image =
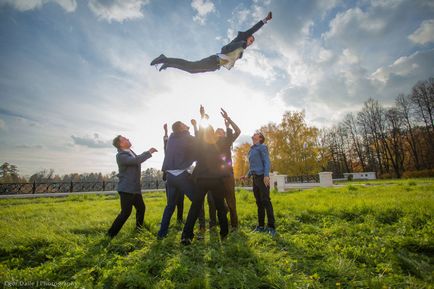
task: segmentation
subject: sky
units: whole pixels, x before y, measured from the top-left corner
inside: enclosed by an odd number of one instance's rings
[[[270,122],[279,122],[285,111],[305,111],[307,124],[320,128],[332,126],[342,120],[346,113],[359,111],[366,99],[373,98],[385,106],[391,106],[399,94],[409,94],[414,83],[434,76],[434,1],[430,0],[298,0],[233,1],[223,0],[0,0],[0,163],[8,162],[17,166],[21,175],[29,175],[44,169],[54,169],[57,174],[116,171],[115,149],[110,143],[118,133],[129,138],[137,154],[154,147],[160,151],[142,165],[143,169],[150,167],[160,168],[163,158],[163,124],[180,120],[188,124],[192,118],[198,118],[199,104],[204,105],[215,128],[224,126],[218,108],[223,107],[243,131],[237,143],[248,141],[255,130]],[[223,68],[215,72],[192,74],[170,68],[161,72],[150,66],[151,60],[164,52],[166,56],[197,60],[215,54],[240,31],[245,31],[265,16],[270,10],[274,17],[255,34],[256,41],[230,71]]]

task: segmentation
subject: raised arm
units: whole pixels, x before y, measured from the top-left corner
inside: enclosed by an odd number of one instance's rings
[[[166,122],[163,126],[164,132],[165,133],[163,137],[164,148],[164,152],[166,153],[166,149],[168,140],[168,133],[167,124]]]
[[[241,133],[241,131],[240,129],[233,121],[229,116],[227,112],[222,108],[221,109],[221,114],[225,121],[226,127],[229,128],[229,124],[233,128],[235,132],[229,137],[233,138],[231,140],[232,142],[236,140]]]
[[[271,10],[263,20],[261,20],[252,27],[243,33],[245,33],[247,35],[252,35],[256,32],[266,23],[270,20],[272,19],[272,13]]]

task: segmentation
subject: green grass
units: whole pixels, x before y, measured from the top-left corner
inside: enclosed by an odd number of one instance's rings
[[[134,233],[134,215],[132,215],[118,236],[110,242],[103,236],[119,211],[119,199],[114,196],[78,196],[59,198],[0,200],[0,283],[6,288],[18,287],[30,288],[24,284],[51,282],[59,288],[433,288],[434,274],[434,185],[433,179],[411,180],[382,183],[377,181],[375,186],[362,186],[350,183],[338,188],[323,188],[272,194],[278,232],[276,237],[251,231],[256,224],[256,206],[252,192],[237,191],[238,210],[241,228],[221,243],[216,231],[207,232],[204,241],[195,240],[191,246],[179,245],[180,229],[173,221],[168,238],[158,242],[156,234],[165,203],[165,193],[144,194],[146,209],[145,220],[146,231]],[[185,216],[189,205],[186,200]]]

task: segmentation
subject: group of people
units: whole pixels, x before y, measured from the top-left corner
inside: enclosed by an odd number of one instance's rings
[[[178,207],[178,221],[182,221],[184,194],[192,202],[182,233],[181,242],[185,244],[190,244],[194,236],[193,229],[198,218],[201,233],[205,231],[204,198],[208,196],[210,227],[216,226],[217,218],[220,228],[220,235],[223,240],[229,234],[229,226],[227,216],[227,208],[229,211],[232,230],[239,226],[236,207],[234,172],[232,166],[231,148],[233,143],[241,133],[240,129],[222,108],[221,113],[225,123],[226,131],[221,128],[214,130],[212,126],[204,125],[198,126],[195,120],[190,121],[194,128],[194,137],[190,134],[188,126],[180,121],[173,123],[171,136],[168,136],[167,125],[164,125],[164,146],[165,156],[162,169],[166,183],[167,204],[164,210],[158,235],[159,239],[167,237],[171,218],[176,207]],[[151,157],[157,151],[154,147],[137,156],[131,149],[131,143],[126,137],[119,135],[113,140],[113,144],[118,150],[116,158],[119,169],[119,178],[118,191],[120,196],[121,210],[108,232],[109,237],[115,237],[130,215],[133,205],[136,209],[136,227],[139,231],[143,226],[145,207],[140,186],[141,163]],[[255,41],[253,34],[273,18],[270,11],[264,19],[258,22],[247,31],[239,31],[236,37],[229,43],[221,48],[220,52],[198,61],[190,61],[178,58],[169,58],[162,54],[150,62],[152,66],[160,66],[159,71],[172,67],[191,73],[196,73],[214,71],[224,67],[230,70],[238,59],[242,59],[243,51]],[[270,163],[267,147],[264,145],[265,137],[258,131],[252,137],[253,144],[249,153],[250,170],[248,176],[253,178],[253,190],[258,209],[258,224],[254,230],[260,232],[266,231],[275,236],[275,224],[273,208],[270,198],[270,181],[269,177]],[[204,123],[208,118],[202,105],[200,109],[201,119]],[[190,170],[194,162],[196,164],[194,170]],[[265,226],[265,215],[267,215],[267,226]]]
[[[190,207],[181,236],[181,244],[190,244],[194,237],[194,229],[195,223],[199,218],[199,230],[204,233],[205,229],[204,199],[206,195],[209,206],[210,229],[217,225],[216,214],[220,228],[220,238],[225,239],[229,232],[229,225],[227,215],[229,209],[231,227],[234,231],[239,227],[236,207],[235,184],[231,153],[231,148],[241,131],[225,110],[221,109],[221,113],[227,130],[220,128],[214,130],[213,126],[207,124],[208,117],[202,105],[200,109],[201,121],[200,126],[193,118],[191,122],[194,129],[194,136],[189,133],[189,126],[179,120],[172,124],[172,133],[168,136],[167,125],[164,125],[164,145],[165,155],[162,168],[163,178],[166,182],[167,205],[164,210],[159,231],[156,236],[160,239],[167,237],[171,218],[177,206],[178,208],[178,221],[182,219],[182,211],[184,200],[184,195],[192,202]],[[141,163],[151,157],[157,151],[154,147],[137,156],[131,149],[131,143],[126,137],[119,135],[113,139],[113,144],[118,150],[116,158],[119,169],[119,176],[118,190],[120,197],[121,211],[108,231],[109,237],[115,237],[130,215],[133,205],[136,209],[136,229],[140,230],[143,226],[145,206],[141,193],[140,181]],[[255,132],[252,137],[253,144],[248,155],[250,167],[247,177],[253,177],[253,191],[256,201],[258,211],[258,223],[254,230],[258,232],[267,232],[274,236],[276,234],[273,208],[270,197],[270,181],[269,177],[270,165],[268,150],[264,143],[265,138],[261,132]],[[267,224],[265,227],[265,216],[267,216]],[[203,237],[203,233],[198,236]]]

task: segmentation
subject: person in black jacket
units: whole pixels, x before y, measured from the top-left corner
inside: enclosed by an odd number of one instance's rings
[[[185,245],[190,244],[194,236],[193,229],[199,214],[202,210],[205,196],[207,192],[212,194],[216,206],[220,229],[220,235],[223,240],[228,235],[228,220],[226,214],[226,209],[224,203],[225,188],[224,183],[224,178],[229,177],[230,173],[230,168],[222,158],[219,150],[216,144],[218,140],[212,127],[209,126],[204,128],[202,126],[199,130],[199,138],[200,142],[197,148],[197,161],[196,166],[193,172],[193,177],[195,181],[195,192],[193,196],[192,202],[181,237],[181,243]]]
[[[160,64],[164,64],[160,67],[159,71],[164,70],[169,67],[176,68],[191,73],[197,73],[214,71],[220,69],[221,65],[229,70],[233,67],[236,61],[241,58],[245,49],[253,43],[255,39],[253,34],[261,28],[267,22],[272,19],[272,12],[269,12],[265,18],[261,20],[248,30],[243,32],[239,30],[237,37],[233,39],[230,43],[222,47],[220,53],[215,54],[197,61],[190,61],[178,58],[167,58],[163,53],[151,62],[151,66]]]

